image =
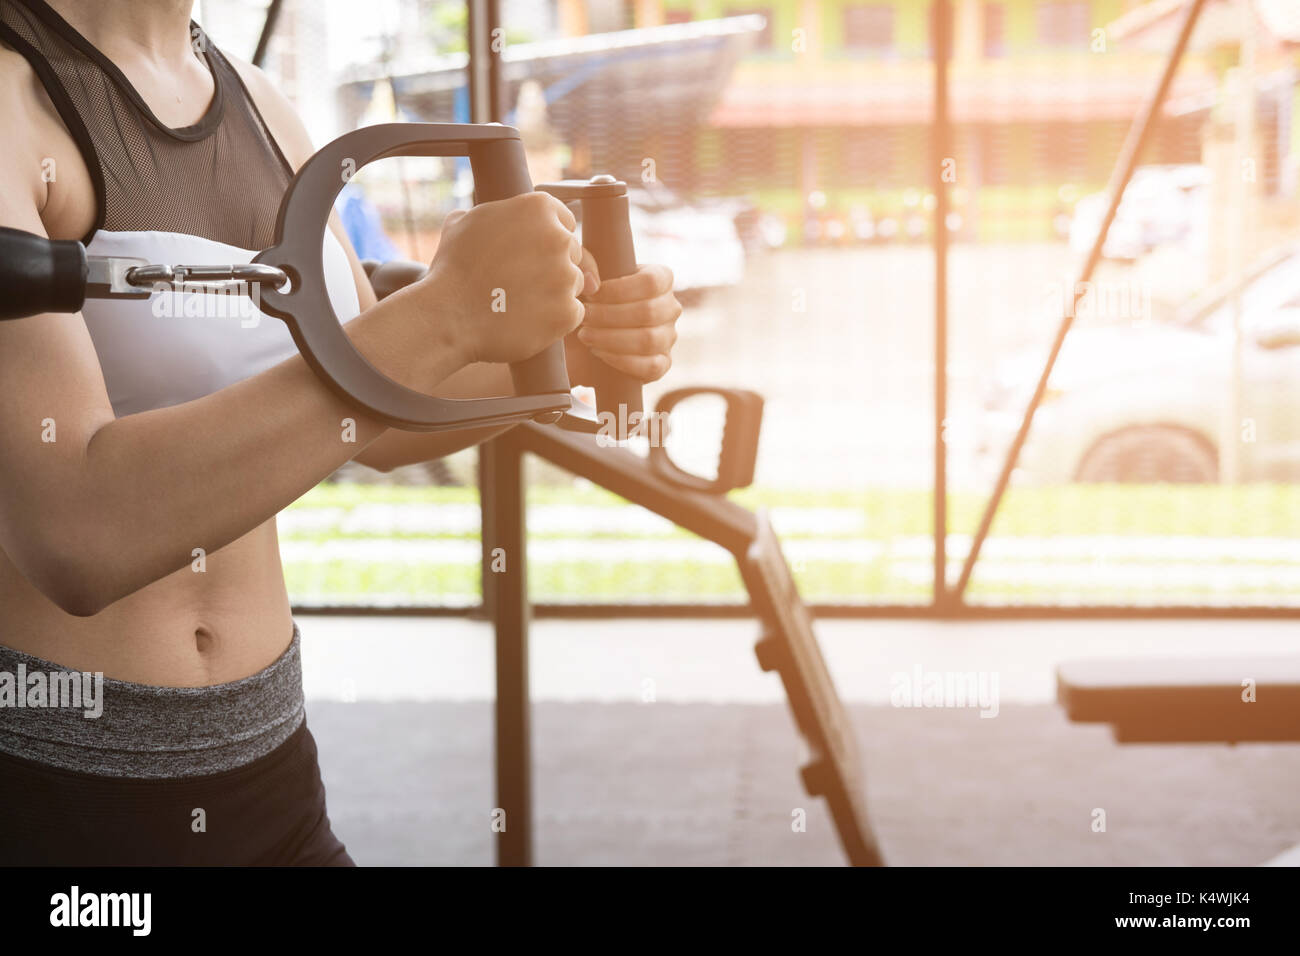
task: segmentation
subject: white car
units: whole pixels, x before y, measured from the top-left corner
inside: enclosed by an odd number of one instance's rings
[[[1236,443],[1241,481],[1300,481],[1300,248],[1292,247],[1240,287],[1242,339],[1239,418],[1232,418],[1234,293],[1224,288],[1187,304],[1171,321],[1073,328],[1066,339],[1018,464],[1018,478],[1038,485],[1077,482],[1214,482],[1220,479],[1220,449],[1225,439]],[[999,368],[989,386],[981,413],[964,429],[975,475],[982,479],[996,473],[1019,425],[1046,355],[1037,350],[1015,355]]]
[[[745,251],[734,220],[735,211],[724,204],[706,205],[690,205],[662,186],[647,188],[629,186],[630,218],[638,261],[661,263],[672,269],[675,277],[675,291],[697,291],[739,285],[745,277]]]
[[[1195,238],[1208,211],[1209,170],[1201,165],[1144,166],[1136,170],[1126,189],[1115,219],[1107,235],[1102,255],[1110,259],[1133,261],[1161,244]],[[1090,251],[1106,211],[1109,199],[1105,192],[1085,196],[1076,204],[1069,231],[1071,249],[1082,254]]]

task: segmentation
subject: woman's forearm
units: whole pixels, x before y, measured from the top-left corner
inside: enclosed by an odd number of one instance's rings
[[[434,433],[418,433],[389,429],[358,454],[355,461],[386,473],[397,467],[434,460],[477,445],[507,431],[511,426],[493,426]],[[513,384],[506,365],[475,363],[462,368],[443,382],[434,392],[440,397],[451,399],[472,399],[513,394]]]

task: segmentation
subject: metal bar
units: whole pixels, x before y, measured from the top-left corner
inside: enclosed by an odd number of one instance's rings
[[[722,546],[737,557],[743,557],[756,534],[758,520],[754,514],[721,496],[676,485],[646,466],[646,460],[625,449],[598,447],[595,436],[527,423],[514,428],[509,436],[523,449],[668,519],[678,526]]]
[[[871,620],[889,619],[908,620],[1097,620],[1153,619],[1300,620],[1300,607],[1234,606],[1150,606],[954,605],[942,611],[928,604],[809,604],[809,611],[818,619]],[[751,619],[755,614],[750,604],[737,602],[709,604],[664,603],[537,603],[530,606],[532,619],[619,619],[632,618],[716,620]],[[292,611],[296,616],[421,617],[483,619],[482,607],[452,607],[433,605],[410,605],[377,607],[330,605],[294,605]]]
[[[1157,87],[1131,128],[1112,176],[1108,208],[1080,275],[1072,290],[1072,305],[1061,321],[1043,370],[1007,456],[993,492],[987,504],[951,598],[962,601],[983,544],[1002,500],[1032,424],[1034,415],[1041,402],[1057,358],[1072,324],[1082,293],[1100,261],[1105,242],[1126,188],[1136,167],[1182,59],[1206,0],[1192,0],[1183,19],[1177,40],[1164,67]]]
[[[503,122],[504,114],[502,104],[501,49],[493,49],[501,45],[494,42],[494,36],[500,28],[501,21],[499,0],[468,0],[468,43],[469,55],[468,74],[471,123]]]
[[[493,85],[492,76],[499,67],[491,52],[491,23],[495,18],[493,8],[497,5],[491,0],[467,0],[468,85],[469,89],[470,121],[476,123],[487,123],[495,119],[490,92]],[[481,507],[481,540],[483,552],[483,572],[481,580],[482,602],[481,612],[491,619],[495,611],[495,594],[490,577],[488,535],[491,516],[486,503],[489,496],[489,468],[485,459],[490,442],[478,445],[480,503]]]
[[[935,315],[934,421],[933,540],[934,562],[932,603],[941,609],[947,605],[946,562],[947,502],[947,461],[944,428],[947,406],[948,290],[948,262],[949,238],[947,225],[949,202],[947,168],[952,156],[952,129],[949,108],[949,64],[952,34],[952,12],[950,0],[937,0],[933,5],[934,97],[932,173],[932,188],[936,198],[934,221]]]
[[[529,610],[526,574],[526,511],[523,450],[506,435],[479,446],[483,600],[495,632],[496,695],[494,708],[497,809],[503,812],[505,829],[497,833],[497,864],[503,866],[530,866],[532,862],[531,745],[530,731]],[[472,123],[501,121],[501,60],[492,38],[500,23],[500,0],[468,0],[469,91]]]
[[[493,478],[493,463],[489,459],[492,442],[478,444],[476,449],[478,464],[477,476],[480,506],[480,547],[481,551],[480,586],[481,602],[479,606],[466,609],[466,615],[492,620],[497,606],[497,590],[495,586],[495,578],[491,571],[491,541],[497,537],[497,530],[494,525],[495,517],[489,505],[492,500],[491,482]]]
[[[252,59],[252,64],[258,67],[262,67],[283,6],[283,0],[270,0],[266,10],[265,20]]]
[[[952,605],[941,611],[928,604],[906,605],[871,605],[822,604],[807,606],[816,619],[865,620],[956,620],[971,621],[994,620],[1175,620],[1202,619],[1239,620],[1300,620],[1300,608],[1293,607],[1151,606],[1120,606],[1068,607],[1045,605]],[[705,605],[675,604],[609,605],[599,604],[539,604],[532,605],[532,616],[537,619],[566,619],[571,620],[641,618],[718,620],[753,618],[754,612],[750,605],[737,603]]]
[[[532,829],[529,661],[525,491],[523,450],[507,437],[497,438],[484,447],[481,459],[486,477],[484,547],[491,558],[483,573],[492,577],[496,605],[494,614],[496,690],[495,723],[496,811],[503,814],[504,830],[497,830],[497,864],[504,866],[529,866],[532,861]]]

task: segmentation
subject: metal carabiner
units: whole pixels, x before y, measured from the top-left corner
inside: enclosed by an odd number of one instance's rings
[[[282,269],[258,263],[214,266],[204,265],[173,265],[151,264],[141,258],[87,255],[85,298],[130,299],[145,299],[161,284],[183,292],[186,285],[201,285],[203,292],[230,292],[247,293],[250,286],[265,283],[278,290],[283,289],[290,280]]]
[[[205,291],[239,291],[251,285],[268,284],[277,290],[283,289],[289,282],[289,277],[282,269],[259,263],[220,265],[169,265],[149,264],[133,266],[125,270],[123,278],[126,284],[136,289],[152,288],[160,283],[182,289],[187,285],[202,285]]]

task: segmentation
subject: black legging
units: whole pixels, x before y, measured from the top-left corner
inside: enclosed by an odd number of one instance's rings
[[[0,753],[0,866],[194,865],[305,866],[355,866],[342,843],[331,833],[314,740],[304,723],[273,752],[237,769],[207,776],[163,780],[96,776],[58,769]],[[203,820],[207,832],[196,832],[198,820]]]

